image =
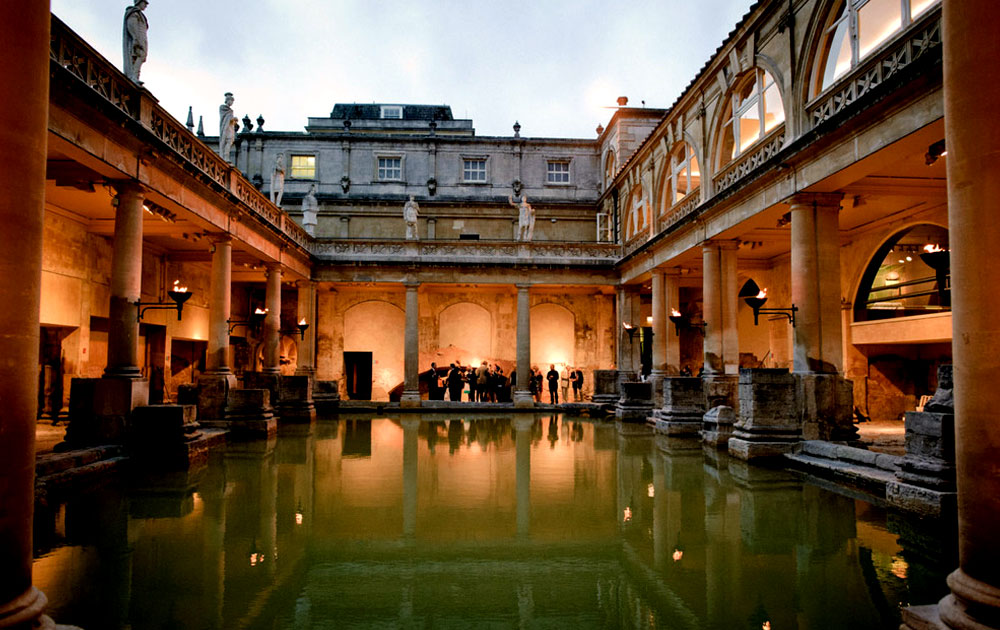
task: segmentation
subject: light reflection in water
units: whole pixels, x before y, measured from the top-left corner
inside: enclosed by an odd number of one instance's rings
[[[936,602],[953,559],[900,541],[927,539],[900,520],[888,531],[884,512],[805,483],[786,473],[747,466],[690,442],[657,440],[641,431],[619,432],[614,425],[570,417],[424,418],[326,420],[268,442],[230,446],[200,471],[128,480],[128,489],[107,484],[92,493],[37,511],[35,581],[49,597],[57,620],[90,628],[296,628],[490,624],[501,626],[756,628],[878,628],[898,625],[898,602]]]

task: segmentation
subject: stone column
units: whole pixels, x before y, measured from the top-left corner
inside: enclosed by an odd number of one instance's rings
[[[135,303],[140,299],[142,263],[142,223],[144,192],[139,184],[132,182],[116,184],[118,202],[115,220],[110,288],[108,348],[107,363],[104,376],[137,379],[141,376],[138,364],[138,341],[139,325]]]
[[[318,324],[317,317],[317,283],[313,281],[305,281],[298,287],[298,305],[297,312],[300,321],[304,319],[308,326],[298,349],[298,359],[296,371],[297,375],[315,376],[315,359],[316,333]]]
[[[517,383],[513,398],[515,407],[529,408],[534,406],[534,401],[530,392],[530,303],[529,284],[517,284],[517,330],[516,334],[517,344],[516,352],[517,364]]]
[[[0,380],[3,384],[3,412],[0,416],[0,511],[0,610],[0,628],[43,627],[42,614],[47,598],[32,585],[32,526],[34,499],[36,392],[35,367],[38,363],[40,291],[48,113],[49,39],[50,12],[48,2],[26,4],[8,3],[0,4],[0,67],[8,84],[16,87],[17,97],[0,98],[0,119],[7,122],[0,148],[0,213],[5,229],[0,232],[0,299],[11,308],[0,310],[0,332],[3,336],[4,361],[0,365]]]
[[[405,316],[404,367],[404,387],[400,402],[400,407],[419,407],[421,404],[419,388],[419,311],[418,294],[419,282],[407,282],[405,286],[406,290]]]
[[[207,346],[206,373],[220,375],[227,375],[231,373],[231,367],[229,363],[229,321],[231,313],[232,242],[229,234],[213,237],[213,246],[209,325],[209,337]]]
[[[652,274],[652,329],[653,333],[652,348],[652,376],[661,378],[666,375],[667,367],[667,346],[668,318],[666,287],[666,273],[660,269],[653,269]]]
[[[724,374],[723,349],[723,333],[722,280],[721,257],[719,246],[714,242],[708,242],[702,245],[703,259],[703,317],[706,325],[703,345],[704,351],[704,369],[707,374]]]
[[[734,240],[719,242],[721,276],[720,281],[723,328],[722,332],[723,340],[723,359],[724,373],[735,378],[739,372],[739,348],[737,311],[739,302],[737,280],[737,253],[739,242]]]
[[[266,263],[266,275],[267,279],[265,300],[267,312],[264,322],[264,348],[262,373],[280,374],[279,360],[280,356],[280,325],[281,303],[281,281],[282,273],[280,263]]]
[[[996,159],[996,148],[1000,142],[1000,130],[994,104],[1000,81],[1000,67],[982,61],[1000,56],[1000,41],[982,25],[994,23],[1000,16],[997,4],[988,0],[944,1],[943,7],[945,131],[948,152],[947,161],[949,221],[951,252],[955,425],[959,537],[959,568],[948,577],[951,594],[940,601],[940,618],[950,628],[1000,628],[1000,539],[996,534],[1000,516],[1000,477],[996,473],[996,458],[1000,448],[1000,431],[995,418],[1000,405],[1000,359],[995,343],[1000,336],[1000,322],[995,315],[1000,304],[1000,266],[991,263],[1000,234],[1000,222],[995,221],[996,201],[1000,196],[1000,163]]]
[[[808,372],[836,374],[843,370],[840,268],[839,217],[841,194],[824,194],[802,193],[788,199],[791,209],[791,301],[797,308],[794,335],[793,368],[796,373]]]

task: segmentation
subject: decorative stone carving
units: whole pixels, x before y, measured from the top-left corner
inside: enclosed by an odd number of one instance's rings
[[[533,233],[535,221],[535,211],[527,201],[526,195],[522,195],[519,203],[515,203],[513,196],[508,196],[509,204],[518,209],[518,234],[516,240],[524,242],[529,242],[533,240]]]
[[[140,85],[143,83],[139,80],[141,67],[147,58],[148,44],[147,36],[148,22],[143,12],[148,5],[147,0],[135,0],[133,6],[126,8],[123,23],[123,55],[124,59],[123,70],[125,75],[131,80]]]
[[[317,224],[318,203],[315,195],[316,189],[316,184],[312,183],[302,202],[302,209],[303,217],[302,222],[304,228],[310,236],[315,236],[315,228]]]
[[[232,148],[234,144],[237,130],[239,124],[234,114],[232,107],[235,98],[231,92],[227,92],[224,96],[225,97],[224,104],[220,105],[219,110],[220,117],[219,130],[219,155],[228,162]]]
[[[350,188],[351,182],[350,178],[347,175],[343,175],[340,181],[341,187],[344,194],[347,194]]]
[[[284,152],[279,152],[276,157],[274,165],[272,169],[270,180],[270,196],[271,202],[280,207],[284,191],[285,177],[286,170],[285,157]]]
[[[435,195],[437,186],[437,181],[435,177],[430,177],[426,183],[428,190],[429,195]]]
[[[406,240],[419,240],[418,230],[419,206],[415,200],[413,195],[410,195],[408,201],[404,204],[403,211],[403,216],[406,226]]]

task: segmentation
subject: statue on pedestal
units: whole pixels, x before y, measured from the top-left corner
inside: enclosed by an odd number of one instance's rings
[[[148,5],[147,0],[135,0],[133,6],[126,7],[123,23],[123,71],[128,78],[138,84],[143,84],[139,79],[141,66],[147,58],[148,42],[147,38],[148,22],[143,12]]]
[[[285,153],[279,152],[276,157],[274,166],[271,173],[270,186],[270,199],[275,205],[280,206],[284,191],[285,175],[286,168],[285,161]]]
[[[220,118],[219,135],[219,154],[225,161],[229,162],[230,154],[235,141],[236,131],[238,127],[238,123],[233,111],[232,106],[234,102],[234,97],[230,91],[225,94],[225,103],[219,107]]]
[[[316,189],[316,184],[312,183],[302,202],[303,226],[309,235],[315,236],[315,228],[317,224],[318,203],[315,195]]]
[[[413,194],[405,204],[403,210],[403,214],[406,225],[406,240],[419,240],[418,231],[418,217],[419,205],[415,200]]]
[[[527,201],[526,195],[522,195],[519,203],[515,203],[513,196],[508,196],[509,204],[518,209],[518,235],[516,240],[521,241],[528,242],[532,241],[535,221],[535,211]]]

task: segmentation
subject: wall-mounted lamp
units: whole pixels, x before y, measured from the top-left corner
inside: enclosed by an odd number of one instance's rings
[[[698,330],[703,336],[705,334],[707,323],[703,321],[697,324],[693,323],[690,317],[682,314],[676,309],[672,308],[669,320],[675,324],[675,333],[678,337],[682,328]]]
[[[144,313],[148,310],[159,310],[176,309],[178,322],[182,317],[182,309],[185,302],[191,297],[192,293],[188,291],[187,286],[180,286],[179,280],[175,280],[172,289],[167,291],[168,296],[171,298],[172,302],[161,302],[145,303],[140,300],[133,303],[138,307],[137,318],[141,322]]]
[[[284,330],[278,331],[282,334],[294,334],[297,332],[300,336],[301,339],[304,339],[304,335],[306,330],[309,326],[304,317],[297,324],[295,330]]]
[[[747,305],[753,309],[755,326],[759,324],[759,313],[773,313],[788,317],[789,321],[794,328],[795,325],[795,314],[798,309],[794,304],[789,308],[771,308],[767,309],[763,308],[768,299],[766,289],[761,289],[752,279],[748,279],[739,292],[738,297],[743,298]]]
[[[938,159],[938,158],[947,156],[947,152],[944,139],[932,144],[928,147],[928,151],[925,155],[925,164],[929,166],[935,163]]]
[[[257,307],[247,320],[235,320],[231,319],[227,320],[227,324],[229,324],[229,334],[231,335],[236,327],[243,326],[250,330],[256,330],[264,320],[267,314],[267,309],[261,309]]]
[[[629,336],[630,344],[632,344],[636,335],[638,334],[639,328],[628,323],[623,321],[622,323],[623,329],[627,332]]]
[[[932,244],[928,243],[919,255],[920,259],[928,266],[935,271],[935,277],[939,299],[940,306],[951,306],[950,283],[950,251],[946,249],[941,248],[939,244]]]

